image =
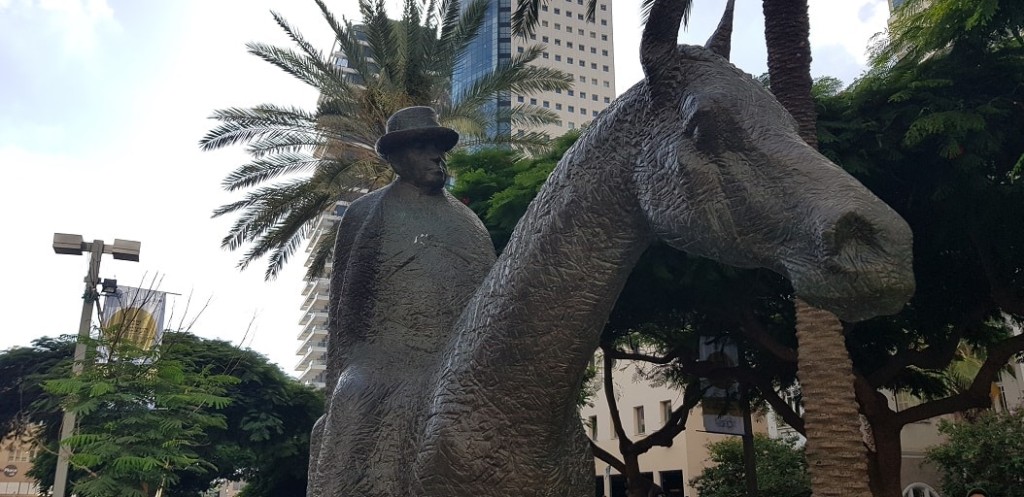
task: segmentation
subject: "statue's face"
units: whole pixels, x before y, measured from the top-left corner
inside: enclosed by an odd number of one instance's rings
[[[410,182],[418,187],[430,190],[440,190],[444,185],[448,177],[444,157],[446,151],[433,142],[416,141],[392,152],[388,157],[390,164],[402,180]]]

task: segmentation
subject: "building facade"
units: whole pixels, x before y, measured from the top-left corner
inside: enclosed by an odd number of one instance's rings
[[[26,474],[32,466],[31,462],[35,455],[37,450],[36,446],[29,441],[27,437],[6,436],[0,442],[0,466],[2,470],[0,474],[0,497],[15,497],[34,496],[39,494],[39,487],[37,482]]]
[[[669,497],[698,497],[696,492],[688,482],[699,475],[709,464],[708,444],[735,436],[704,432],[703,413],[699,405],[689,413],[685,430],[675,438],[671,447],[655,447],[639,457],[640,466],[647,476],[664,489]],[[622,424],[627,435],[635,441],[654,432],[664,425],[671,414],[683,401],[683,391],[663,385],[654,386],[641,378],[637,364],[631,361],[617,361],[613,376],[614,393]],[[599,388],[591,400],[591,404],[582,408],[580,414],[589,436],[598,446],[621,459],[605,389]],[[626,497],[626,478],[605,462],[595,458],[595,497]],[[754,433],[767,433],[767,423],[755,414],[753,421]],[[602,372],[598,371],[597,383],[601,383]]]
[[[490,131],[498,133],[522,133],[526,131],[511,124],[507,118],[508,111],[514,106],[532,106],[549,110],[558,116],[559,122],[535,130],[545,132],[554,137],[581,126],[596,117],[616,97],[614,63],[612,12],[611,0],[599,0],[592,23],[586,19],[587,2],[583,0],[553,0],[541,5],[535,33],[526,38],[511,36],[511,0],[491,0],[480,34],[456,69],[453,78],[453,92],[456,97],[480,76],[519,55],[525,54],[532,46],[539,45],[544,49],[533,65],[559,69],[573,76],[575,81],[573,89],[539,93],[531,96],[512,94],[499,96],[491,107],[496,117]]]

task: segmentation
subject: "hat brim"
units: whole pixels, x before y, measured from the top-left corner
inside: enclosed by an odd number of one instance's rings
[[[435,143],[439,145],[447,152],[457,144],[460,135],[452,129],[444,127],[431,127],[427,128],[411,129],[392,132],[383,135],[376,143],[376,151],[380,154],[388,154],[401,147],[404,143],[408,143],[416,141],[426,141]]]

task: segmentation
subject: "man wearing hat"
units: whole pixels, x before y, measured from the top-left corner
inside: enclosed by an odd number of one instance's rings
[[[449,348],[453,323],[496,259],[488,233],[475,214],[443,189],[448,178],[443,156],[459,141],[456,131],[439,125],[436,114],[430,107],[409,107],[396,112],[387,122],[387,133],[378,140],[376,149],[398,175],[392,183],[353,202],[343,217],[335,246],[328,318],[327,412],[314,429],[311,450],[309,496],[326,497],[354,495],[388,496],[404,494],[409,485],[427,402],[445,350]]]

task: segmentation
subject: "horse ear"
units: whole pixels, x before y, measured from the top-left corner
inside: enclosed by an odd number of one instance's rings
[[[734,4],[734,0],[728,0],[724,14],[716,30],[707,41],[705,45],[706,48],[728,60],[730,56],[732,27],[733,22]]]
[[[655,0],[649,12],[648,18],[643,32],[640,49],[642,66],[649,82],[654,83],[661,79],[668,66],[667,62],[675,55],[679,30],[682,20],[689,10],[692,0]]]

